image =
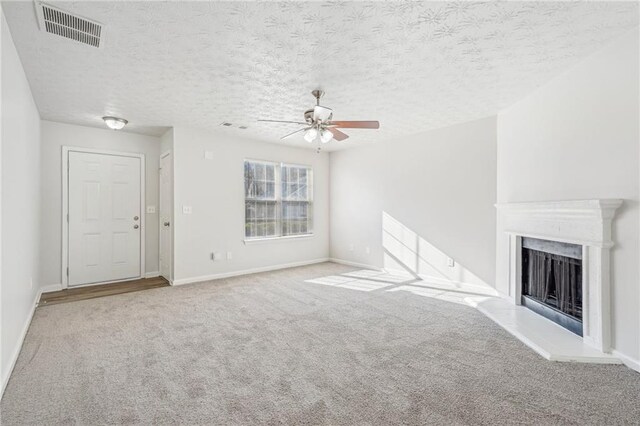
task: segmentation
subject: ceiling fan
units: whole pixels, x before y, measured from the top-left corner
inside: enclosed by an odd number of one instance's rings
[[[260,119],[257,121],[264,122],[287,123],[303,125],[306,127],[290,133],[280,138],[282,140],[290,137],[301,132],[305,132],[304,137],[307,142],[311,143],[319,138],[322,143],[327,143],[333,139],[340,141],[347,139],[348,135],[338,129],[343,128],[366,129],[378,129],[380,125],[378,121],[332,121],[333,113],[332,109],[320,105],[320,98],[324,95],[324,91],[320,90],[315,90],[311,92],[316,99],[316,106],[304,112],[304,122],[298,121]]]

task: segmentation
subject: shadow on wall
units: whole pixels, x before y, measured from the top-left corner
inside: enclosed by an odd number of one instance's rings
[[[382,212],[382,243],[384,254],[383,264],[385,270],[398,274],[399,273],[409,274],[415,278],[421,278],[432,282],[443,281],[455,284],[464,284],[491,287],[485,282],[456,261],[453,266],[448,266],[449,256],[386,212]]]

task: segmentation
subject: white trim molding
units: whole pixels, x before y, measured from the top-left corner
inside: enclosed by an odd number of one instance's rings
[[[613,351],[612,349],[612,354],[621,360],[623,364],[632,369],[640,373],[640,360],[632,358],[614,349]]]
[[[174,250],[173,246],[175,238],[174,233],[175,226],[174,215],[174,158],[172,149],[161,153],[158,165],[159,169],[158,184],[158,259],[159,266],[158,277],[162,274],[164,264],[162,257],[162,250],[164,242],[164,222],[169,222],[168,238],[169,242],[168,276],[163,277],[171,283],[173,278],[174,268]],[[166,171],[163,171],[163,160],[170,155],[170,176],[168,176],[169,190],[169,194],[167,202],[169,212],[165,212],[163,209],[165,202],[163,195],[163,177],[166,176]]]
[[[350,261],[336,258],[329,258],[328,260],[331,262],[348,266],[356,267],[366,269],[374,270],[379,271],[383,271],[384,269],[376,266],[367,264]]]
[[[29,328],[33,318],[39,299],[40,299],[41,291],[37,292],[37,293],[27,320],[23,326],[16,346],[13,351],[11,355],[11,360],[5,377],[2,378],[2,388],[0,394],[0,399],[4,393],[4,392],[15,367],[18,358],[20,353]]]
[[[277,242],[283,242],[293,240],[301,240],[306,239],[315,238],[315,233],[308,233],[310,234],[292,235],[283,236],[265,237],[247,238],[243,239],[244,244],[268,243]]]
[[[506,233],[523,236],[597,247],[608,248],[614,246],[611,237],[611,224],[616,210],[623,202],[619,199],[595,199],[593,200],[581,200],[496,204],[498,211],[505,219]]]
[[[315,264],[322,263],[330,261],[329,257],[311,260],[284,264],[274,265],[263,267],[247,269],[229,272],[208,275],[172,280],[171,285],[176,286],[194,283],[204,282],[219,279],[265,272]]]
[[[509,299],[516,305],[520,305],[521,295],[521,251],[522,237],[529,237],[575,244],[583,247],[582,265],[583,269],[583,339],[584,343],[604,354],[609,354],[611,350],[610,274],[610,249],[614,244],[611,237],[612,222],[616,210],[623,202],[618,199],[596,199],[592,200],[580,200],[502,204],[495,205],[505,225],[505,231],[509,236],[509,260],[506,264],[509,281]]]
[[[31,309],[26,321],[23,326],[16,346],[11,355],[11,361],[6,376],[1,379],[2,380],[0,392],[0,399],[1,399],[12,374],[21,351],[36,310],[39,304],[40,299],[43,293],[63,289],[61,284],[42,286],[36,293]]]

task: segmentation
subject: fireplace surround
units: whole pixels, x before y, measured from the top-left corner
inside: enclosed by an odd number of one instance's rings
[[[622,200],[611,199],[513,203],[496,205],[502,223],[508,238],[508,263],[509,290],[508,298],[516,305],[522,305],[523,295],[523,239],[530,238],[571,244],[581,247],[581,302],[582,336],[584,343],[602,353],[609,353],[611,348],[610,277],[610,250],[614,243],[612,239],[612,222],[617,208],[622,204]]]

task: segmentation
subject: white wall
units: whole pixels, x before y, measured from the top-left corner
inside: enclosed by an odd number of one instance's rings
[[[61,196],[62,188],[62,147],[67,146],[139,153],[145,154],[146,166],[146,205],[156,205],[156,214],[146,214],[145,247],[146,273],[154,273],[158,271],[158,253],[159,247],[158,232],[158,176],[160,145],[160,138],[132,133],[52,122],[43,120],[41,126],[42,163],[41,168],[42,190],[41,241],[41,283],[45,286],[56,285],[62,282],[61,256],[62,214]]]
[[[639,211],[639,111],[638,29],[591,56],[524,99],[501,113],[498,118],[498,155],[497,194],[499,203],[530,201],[605,198],[621,198],[625,200],[615,219],[613,239],[616,245],[612,252],[612,285],[613,345],[619,352],[638,360],[640,353],[640,336]],[[497,283],[499,291],[508,292],[506,237],[499,220],[497,235]]]
[[[169,199],[170,197],[169,205],[174,206],[174,179],[173,168],[174,170],[173,161],[174,157],[173,153],[174,149],[174,129],[171,128],[161,136],[160,155],[162,156],[168,152],[171,152],[171,169],[169,173],[170,175],[169,179],[171,183]],[[174,261],[174,255],[173,242],[175,239],[175,225],[173,217],[173,212],[170,212],[168,218],[167,218],[170,223],[170,228],[169,230],[171,242],[170,258],[170,276],[166,277],[171,283],[174,279],[174,272],[175,268]],[[162,220],[161,215],[158,220]],[[158,208],[158,212],[160,213],[160,208]],[[158,203],[160,205],[160,199]]]
[[[168,151],[172,151],[173,149],[173,136],[174,132],[173,128],[171,128],[165,132],[160,138],[160,154],[162,154]]]
[[[310,261],[327,258],[329,253],[328,233],[329,163],[327,153],[317,154],[313,151],[247,140],[219,133],[183,127],[174,127],[174,191],[175,205],[174,276],[176,284],[217,275]],[[245,158],[310,165],[314,171],[314,233],[312,237],[248,243],[244,243],[244,169],[243,162]],[[219,252],[224,258],[216,262],[209,259],[212,252]],[[192,214],[186,215],[181,212],[184,205],[192,206]],[[204,151],[213,151],[214,159],[208,160],[204,158]],[[226,251],[232,252],[232,260],[226,260]]]
[[[1,44],[1,156],[2,218],[0,298],[1,302],[0,357],[1,386],[3,391],[18,354],[34,308],[39,288],[38,273],[40,194],[40,118],[26,77],[12,40],[5,18],[0,16]]]
[[[475,284],[493,284],[495,263],[495,216],[494,205],[496,197],[496,139],[495,116],[374,145],[331,153],[331,256],[341,260],[391,269],[405,270],[425,276]],[[457,261],[454,267],[447,267],[447,256]]]

